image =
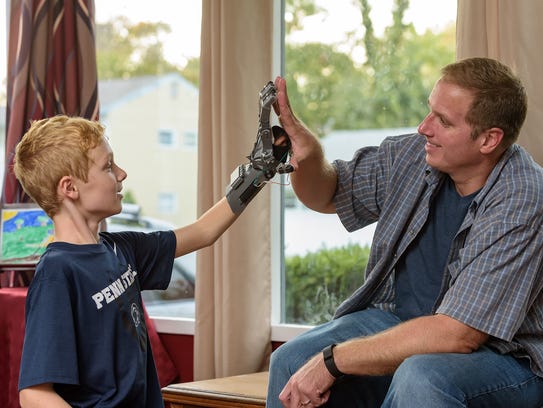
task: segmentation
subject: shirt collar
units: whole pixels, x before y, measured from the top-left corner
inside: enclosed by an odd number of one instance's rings
[[[475,213],[483,199],[491,188],[510,159],[519,149],[519,145],[513,144],[503,153],[491,172],[484,185],[479,191],[479,192],[474,198],[469,208],[469,212]],[[428,165],[425,168],[425,176],[427,184],[431,187],[438,186],[445,174]]]

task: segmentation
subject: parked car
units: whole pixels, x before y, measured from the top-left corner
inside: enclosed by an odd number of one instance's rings
[[[175,259],[173,264],[172,277],[169,286],[166,290],[149,290],[141,292],[143,299],[150,314],[161,314],[160,310],[172,309],[174,304],[179,302],[183,304],[183,315],[193,316],[195,288],[196,253],[194,252]],[[106,220],[107,230],[112,232],[131,231],[151,232],[161,230],[172,230],[175,226],[167,222],[149,217],[141,216],[141,209],[138,205],[132,204],[123,204],[122,212],[116,215],[110,217]],[[172,313],[167,313],[167,315],[172,315]]]

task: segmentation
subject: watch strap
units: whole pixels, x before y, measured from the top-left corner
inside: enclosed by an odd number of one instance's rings
[[[323,349],[322,353],[323,353],[324,362],[326,367],[330,373],[334,378],[338,378],[344,375],[337,367],[334,360],[333,349],[336,345],[337,344],[331,344]]]

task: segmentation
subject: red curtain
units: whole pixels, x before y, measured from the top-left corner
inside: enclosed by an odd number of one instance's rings
[[[15,147],[29,127],[31,121],[62,114],[84,117],[91,120],[98,120],[99,112],[95,40],[94,33],[94,0],[11,0],[11,8],[9,16],[8,49],[7,108],[6,117],[6,164],[2,203],[22,203],[28,200],[12,171]],[[162,387],[169,384],[177,377],[177,371],[162,345],[153,324],[146,315],[149,334]],[[19,357],[9,365],[18,373]],[[15,394],[11,400],[14,407],[19,406],[15,388]]]
[[[96,58],[94,31],[94,0],[11,0],[11,8],[9,18],[6,130],[6,162],[5,177],[2,198],[2,203],[20,203],[28,200],[12,171],[13,159],[15,147],[20,140],[32,121],[60,114],[83,117],[94,120],[99,118]]]

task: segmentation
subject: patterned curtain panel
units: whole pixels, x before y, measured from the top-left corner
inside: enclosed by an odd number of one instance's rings
[[[94,0],[11,0],[11,9],[9,18],[8,49],[7,108],[6,121],[6,167],[2,203],[20,203],[28,200],[12,172],[14,149],[29,126],[31,121],[61,114],[86,117],[93,120],[98,119],[97,75],[94,30]]]

